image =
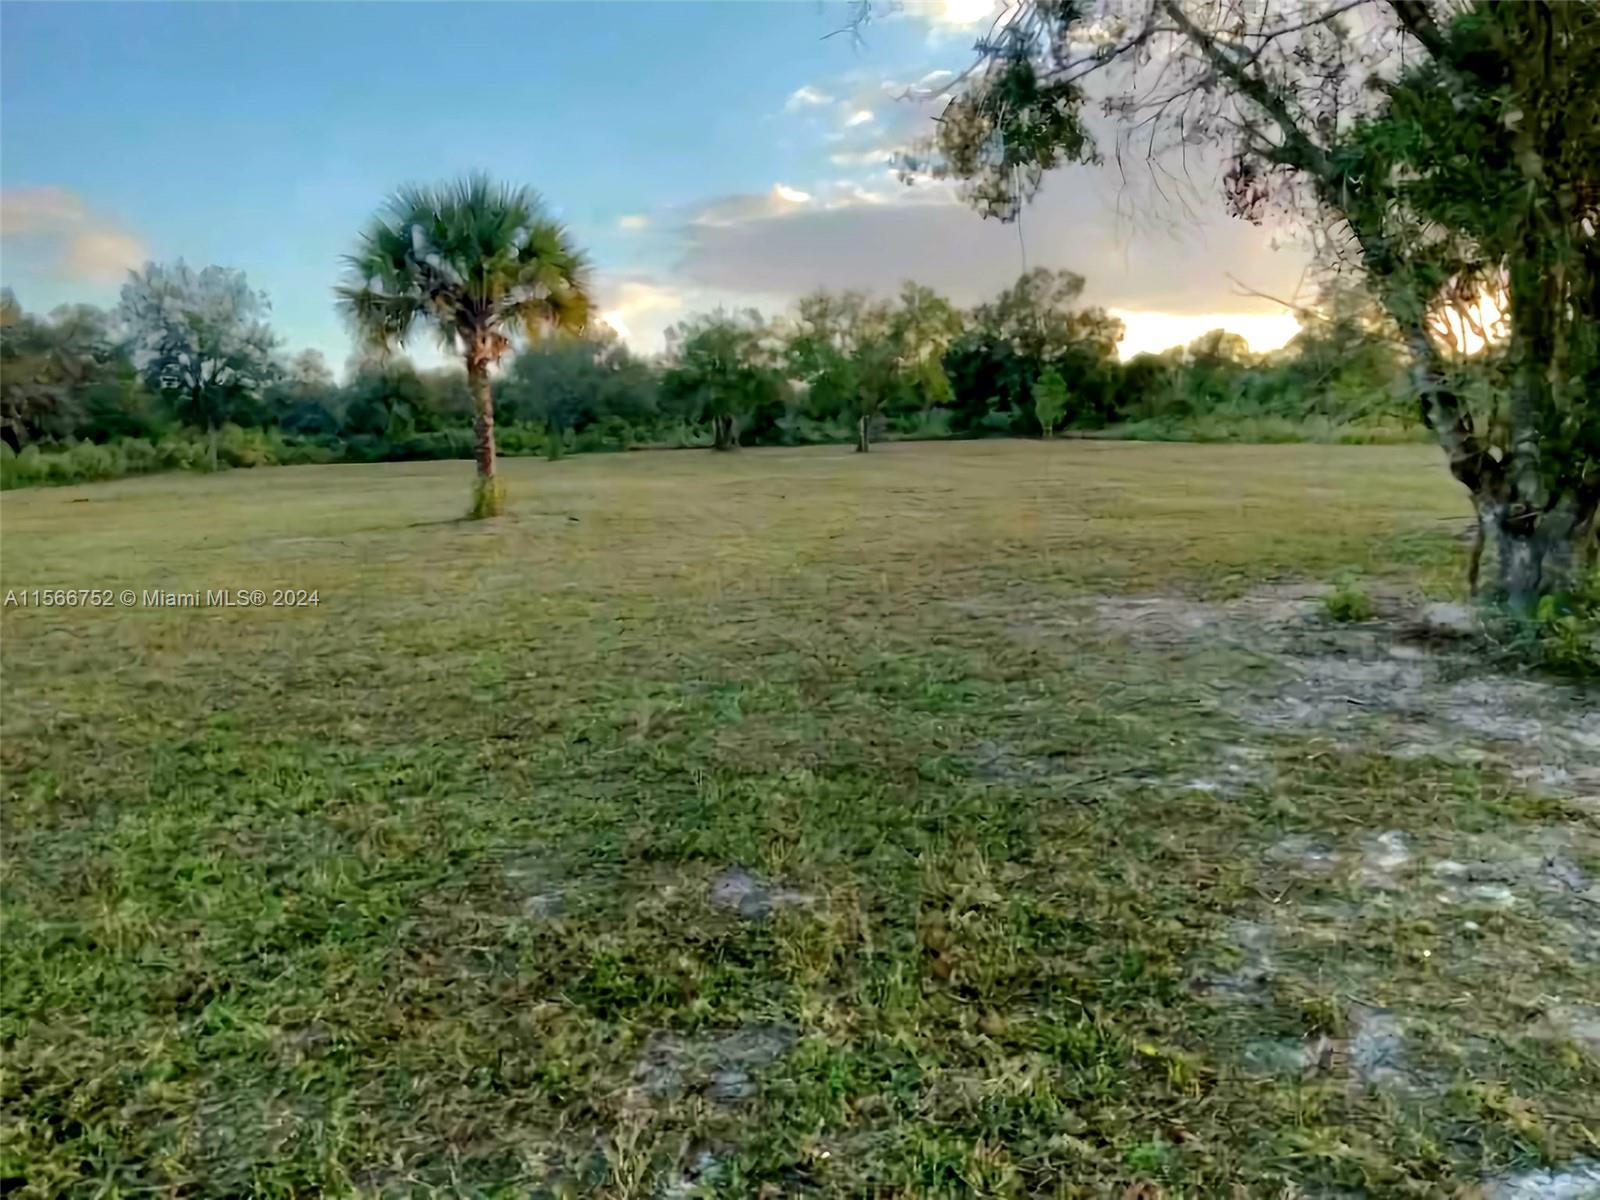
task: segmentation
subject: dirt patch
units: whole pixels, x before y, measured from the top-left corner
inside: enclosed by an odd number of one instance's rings
[[[963,760],[963,764],[973,779],[986,783],[1003,784],[1044,782],[1064,774],[1060,762],[1048,757],[1023,754],[996,741],[985,740],[976,744],[973,749]]]
[[[1246,1069],[1265,1074],[1302,1077],[1323,1076],[1344,1078],[1352,1087],[1415,1094],[1429,1090],[1429,1083],[1413,1066],[1408,1049],[1406,1018],[1391,1010],[1355,1003],[1348,1010],[1349,1037],[1337,1038],[1321,1035],[1305,1039],[1259,1039],[1245,1045],[1242,1057]]]
[[[1237,796],[1250,788],[1271,786],[1277,774],[1267,759],[1266,752],[1260,748],[1241,745],[1223,745],[1217,752],[1217,759],[1208,773],[1169,781],[1182,790],[1227,796]]]
[[[1269,987],[1276,970],[1274,954],[1278,939],[1278,931],[1273,925],[1263,922],[1241,920],[1231,923],[1226,934],[1227,955],[1235,964],[1232,970],[1200,975],[1190,984],[1193,991],[1220,1001],[1233,1003],[1262,1004],[1269,1000]]]
[[[670,1099],[696,1091],[719,1103],[730,1103],[755,1097],[759,1089],[754,1074],[784,1056],[797,1040],[797,1031],[785,1025],[752,1025],[718,1035],[691,1037],[660,1033],[651,1036],[633,1071],[636,1091],[649,1099]]]
[[[1415,1090],[1419,1082],[1409,1066],[1406,1045],[1406,1025],[1402,1018],[1390,1010],[1356,1004],[1349,1012],[1352,1034],[1348,1041],[1348,1060],[1352,1075],[1362,1083],[1371,1087],[1406,1091]]]
[[[550,920],[563,914],[566,910],[567,886],[554,862],[538,854],[527,854],[510,858],[504,865],[504,878],[507,888],[513,893],[522,916],[533,921]]]
[[[1320,597],[1326,587],[1296,583],[1267,586],[1231,601],[1209,602],[1173,595],[1101,596],[1090,601],[1096,621],[1107,631],[1140,644],[1154,646],[1185,646],[1200,640],[1252,641],[1254,630],[1264,627],[1289,627],[1315,624],[1322,611]]]
[[[1413,858],[1413,851],[1409,840],[1404,833],[1393,830],[1367,837],[1363,843],[1358,877],[1362,887],[1387,891],[1399,890],[1402,886],[1401,874]]]
[[[1398,593],[1375,592],[1378,619],[1345,625],[1328,619],[1321,601],[1323,585],[1288,584],[1265,587],[1233,600],[1211,602],[1166,595],[1097,598],[1089,602],[1093,620],[1101,629],[1139,646],[1162,650],[1247,652],[1253,669],[1248,676],[1224,675],[1213,682],[1221,696],[1216,706],[1248,725],[1273,732],[1330,732],[1351,748],[1372,749],[1404,759],[1431,758],[1468,763],[1499,757],[1550,792],[1600,794],[1600,695],[1553,681],[1486,672],[1471,631],[1471,613],[1453,605],[1416,606]]]
[[[1537,1032],[1541,1036],[1571,1042],[1585,1049],[1600,1061],[1600,1006],[1588,1005],[1572,1005],[1556,1003],[1549,1006],[1540,1021]]]
[[[1493,1177],[1485,1182],[1483,1193],[1484,1200],[1600,1200],[1600,1160],[1580,1160],[1561,1168],[1543,1169]]]
[[[657,1187],[655,1193],[657,1200],[687,1200],[707,1194],[725,1172],[725,1165],[720,1157],[708,1150],[702,1150],[675,1176]]]
[[[712,882],[709,899],[713,906],[734,912],[747,919],[760,919],[768,917],[775,911],[782,908],[809,905],[815,898],[807,893],[766,881],[759,876],[736,866],[718,875]]]

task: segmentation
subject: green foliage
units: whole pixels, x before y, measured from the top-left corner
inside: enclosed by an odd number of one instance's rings
[[[503,456],[713,445],[842,443],[858,439],[863,415],[879,436],[901,441],[979,435],[1029,435],[1044,429],[1034,394],[1043,379],[1060,378],[1066,390],[1063,413],[1052,421],[1114,437],[1190,441],[1406,441],[1424,435],[1395,396],[1399,365],[1367,302],[1349,289],[1331,289],[1289,348],[1258,357],[1221,331],[1164,354],[1116,362],[1117,324],[1096,311],[1075,308],[1083,280],[1068,273],[1032,272],[985,306],[964,313],[927,288],[908,283],[891,305],[853,294],[817,293],[802,300],[788,323],[768,322],[754,313],[697,316],[673,331],[669,354],[653,361],[634,354],[606,329],[541,337],[521,350],[493,386],[498,453]],[[233,426],[266,434],[245,445],[226,426],[219,435],[218,466],[341,461],[366,462],[466,458],[473,454],[472,395],[461,368],[420,371],[402,355],[358,356],[342,385],[314,351],[278,363],[261,395],[237,406]],[[27,429],[28,462],[7,468],[5,487],[192,467],[207,460],[163,396],[146,391],[126,354],[103,338],[108,322],[89,308],[62,309],[47,323],[23,313],[13,302],[5,309],[6,385],[29,378],[10,366],[41,347],[79,346],[76,354],[105,366],[63,376],[51,423]],[[63,457],[82,440],[124,448],[110,456]],[[1491,386],[1487,370],[1462,374],[1462,388]]]
[[[25,313],[8,288],[0,292],[0,438],[15,450],[35,442],[68,437],[87,437],[97,441],[118,437],[149,436],[159,430],[163,422],[149,394],[142,389],[127,346],[113,335],[108,315],[88,305],[62,306],[46,320]]]
[[[1530,614],[1520,616],[1509,612],[1500,614],[1497,631],[1504,648],[1514,661],[1531,661],[1555,673],[1583,679],[1600,679],[1600,567],[1591,566],[1570,590],[1542,596]]]
[[[211,265],[196,273],[180,259],[175,265],[148,264],[123,284],[118,313],[130,332],[132,360],[150,390],[166,395],[178,420],[212,430],[235,418],[247,419],[257,398],[278,373],[273,354],[277,344],[265,317],[271,307],[264,293],[251,290],[243,272]]]
[[[942,113],[931,145],[906,166],[927,169],[936,176],[962,179],[970,202],[987,216],[1015,219],[1023,203],[1038,190],[1047,172],[1065,163],[1097,161],[1092,140],[1081,118],[1082,93],[1072,73],[1060,78],[1052,61],[1036,62],[1034,56],[1041,45],[1051,53],[1067,41],[1066,32],[1084,13],[1076,0],[1045,0],[1032,6],[1032,20],[1005,22],[998,35],[985,44],[990,57],[979,87],[966,88],[953,98]]]
[[[774,423],[783,406],[785,383],[778,364],[778,347],[770,327],[754,309],[734,314],[721,311],[689,320],[669,329],[666,365],[661,378],[661,393],[669,411],[690,420],[708,420],[714,428],[714,447],[727,450],[737,445],[740,421]]]
[[[1044,433],[1048,438],[1067,410],[1068,397],[1066,384],[1058,372],[1050,368],[1035,381],[1032,391],[1035,417]]]
[[[565,229],[546,214],[541,200],[531,189],[495,184],[482,174],[472,174],[450,185],[400,188],[362,235],[357,250],[346,258],[349,281],[337,291],[341,306],[357,330],[379,349],[402,344],[418,325],[429,325],[445,346],[486,362],[498,361],[518,333],[536,337],[547,328],[581,332],[589,318],[588,262],[572,243]]]
[[[1035,414],[1033,385],[1048,370],[1062,378],[1069,402],[1061,417],[1070,425],[1093,428],[1113,420],[1126,403],[1115,349],[1122,336],[1122,324],[1100,309],[1076,307],[1085,279],[1073,273],[1040,268],[1022,275],[993,301],[973,310],[964,332],[953,341],[944,362],[952,384],[957,426],[965,430],[1031,434],[1042,431]]]
[[[496,457],[489,369],[506,355],[518,335],[533,339],[550,330],[576,335],[587,326],[591,305],[587,261],[561,225],[548,216],[531,189],[496,184],[477,172],[450,185],[401,188],[362,235],[356,252],[346,258],[348,282],[337,290],[340,306],[357,331],[379,355],[404,342],[417,326],[428,326],[444,348],[462,354],[480,438],[479,477],[469,511],[472,517],[496,515],[503,510],[502,486],[484,475]],[[388,437],[397,432],[393,410],[386,413]]]
[[[1323,595],[1322,604],[1325,612],[1331,620],[1341,623],[1357,623],[1371,620],[1376,614],[1376,607],[1370,596],[1353,580],[1344,580],[1333,590]]]
[[[648,429],[658,417],[657,383],[648,364],[631,353],[610,330],[600,327],[581,337],[559,334],[535,341],[516,357],[495,391],[496,411],[515,419],[539,423],[551,432],[547,445],[550,458],[559,457],[568,432],[581,437],[595,426],[606,426],[598,436],[602,441],[630,442],[633,429]]]

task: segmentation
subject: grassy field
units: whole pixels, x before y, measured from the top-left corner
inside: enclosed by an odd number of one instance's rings
[[[0,618],[4,737],[3,1187],[19,1195],[1194,1196],[1576,1196],[1600,1151],[1600,722],[1594,698],[1539,679],[1490,676],[1467,649],[1408,635],[1405,614],[1460,575],[1466,501],[1427,447],[1135,445],[1058,441],[609,456],[504,464],[514,516],[467,525],[468,464],[305,467],[7,493],[0,588],[315,589],[314,609],[7,608]],[[1379,608],[1370,622],[1334,623],[1317,598],[1338,578],[1358,581]]]

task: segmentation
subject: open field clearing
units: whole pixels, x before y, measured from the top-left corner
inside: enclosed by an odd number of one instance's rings
[[[3,1176],[17,1195],[364,1195],[1324,1197],[1600,1195],[1600,699],[1550,679],[1504,676],[1463,643],[1418,631],[1415,612],[1459,587],[1469,506],[1432,448],[959,442],[882,446],[503,461],[511,515],[460,523],[470,463],[288,468],[7,493],[2,588],[314,589],[316,608],[4,610]],[[1318,598],[1351,572],[1378,602],[1374,620],[1336,624]]]

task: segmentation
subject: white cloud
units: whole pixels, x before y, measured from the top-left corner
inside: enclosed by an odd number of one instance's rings
[[[618,222],[618,228],[625,231],[638,231],[649,227],[650,221],[648,216],[641,214],[629,214],[621,217]]]
[[[664,286],[647,277],[628,277],[609,282],[603,280],[599,292],[601,303],[600,319],[631,345],[649,351],[659,345],[661,333],[685,307],[685,296],[678,290]]]
[[[933,3],[920,3],[907,6],[913,9],[919,8],[927,11],[927,18],[938,24],[960,27],[970,26],[982,21],[991,19],[1005,6],[995,0],[933,0]]]
[[[1126,193],[1111,194],[1104,168],[1074,167],[1057,173],[1017,226],[982,220],[944,183],[899,184],[891,171],[864,182],[840,181],[812,189],[816,197],[806,204],[776,203],[772,193],[721,198],[714,207],[718,220],[696,220],[684,228],[684,253],[673,279],[687,289],[788,300],[818,287],[892,294],[905,279],[916,279],[965,306],[987,300],[1013,281],[1025,265],[1069,269],[1086,276],[1085,302],[1119,310],[1129,328],[1124,353],[1164,349],[1220,326],[1242,333],[1258,351],[1282,344],[1297,329],[1292,317],[1267,301],[1241,296],[1230,275],[1267,294],[1293,295],[1299,287],[1308,256],[1294,245],[1278,251],[1274,232],[1227,217],[1217,191],[1195,194],[1192,214],[1181,217],[1157,195],[1130,184]]]
[[[620,337],[626,341],[631,340],[632,334],[624,313],[619,310],[608,310],[600,313],[598,319],[613,330]]]
[[[146,247],[137,237],[116,229],[85,229],[67,240],[63,259],[67,275],[87,281],[111,282],[120,281],[128,271],[141,266],[147,258]]]
[[[805,85],[792,92],[786,101],[785,106],[786,111],[796,111],[804,108],[821,106],[833,103],[833,97],[822,91],[809,85]]]
[[[993,22],[1010,8],[1009,0],[902,0],[885,14],[890,19],[908,19],[924,23],[928,27],[930,44],[936,44],[958,38],[969,38],[981,27]]]
[[[776,183],[767,192],[758,194],[739,194],[715,198],[705,203],[690,215],[689,223],[694,226],[725,226],[761,218],[779,216],[809,204],[812,200],[811,194],[783,183]]]
[[[876,118],[872,110],[862,108],[851,112],[845,119],[843,123],[846,128],[854,127],[871,122]]]
[[[15,189],[0,193],[0,236],[16,236],[57,232],[80,224],[87,219],[87,209],[80,197],[66,188],[44,186],[35,188]]]
[[[93,282],[116,281],[129,269],[139,266],[147,256],[146,246],[114,221],[94,214],[77,193],[62,187],[43,186],[31,188],[14,189],[0,193],[0,237],[31,241],[45,247],[54,260],[56,271],[67,278]]]

